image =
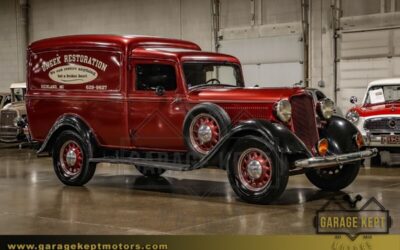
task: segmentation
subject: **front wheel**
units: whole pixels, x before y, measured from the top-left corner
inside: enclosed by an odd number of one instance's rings
[[[258,137],[252,136],[245,136],[237,141],[234,145],[228,163],[227,170],[230,183],[234,191],[240,198],[249,203],[264,204],[270,203],[279,197],[285,189],[288,181],[289,174],[287,161],[285,155],[280,155],[274,147],[268,142]]]
[[[60,181],[66,185],[73,186],[81,186],[86,184],[94,175],[96,168],[96,163],[90,163],[89,160],[92,155],[91,145],[84,141],[80,135],[74,131],[68,130],[61,133],[55,143],[52,154],[54,170]]]
[[[333,167],[324,168],[318,169],[311,169],[305,173],[310,182],[319,188],[326,191],[338,191],[350,185],[354,181],[358,174],[362,161],[358,161]],[[355,145],[353,151],[354,152],[359,151]]]

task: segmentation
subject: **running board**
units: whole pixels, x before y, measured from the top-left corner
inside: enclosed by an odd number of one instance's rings
[[[89,159],[89,162],[94,163],[104,163],[119,164],[138,165],[148,167],[159,168],[167,170],[180,171],[186,171],[193,170],[192,166],[189,164],[184,164],[168,162],[163,162],[148,160],[141,158],[115,158],[108,157],[104,158],[93,158]]]

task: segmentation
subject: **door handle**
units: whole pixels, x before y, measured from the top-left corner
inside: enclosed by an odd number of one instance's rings
[[[179,103],[182,102],[182,98],[180,97],[175,97],[172,103],[173,104]]]

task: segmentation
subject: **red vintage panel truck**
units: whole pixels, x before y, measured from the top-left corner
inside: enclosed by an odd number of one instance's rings
[[[313,98],[302,88],[245,88],[240,62],[233,56],[202,51],[197,44],[185,41],[153,37],[104,35],[77,35],[45,39],[33,43],[28,47],[27,104],[28,120],[33,139],[42,143],[38,153],[47,152],[52,156],[56,175],[65,185],[84,185],[91,179],[99,162],[123,163],[132,164],[145,176],[158,176],[167,170],[188,171],[210,166],[216,166],[226,171],[232,188],[239,197],[248,202],[265,204],[277,199],[286,187],[289,175],[304,173],[313,184],[324,190],[339,190],[348,186],[357,176],[362,159],[376,155],[376,149],[363,149],[363,139],[355,126],[345,119],[334,115],[334,103],[326,98],[314,104]]]

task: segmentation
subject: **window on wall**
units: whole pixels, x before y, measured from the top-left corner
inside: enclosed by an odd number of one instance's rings
[[[155,90],[158,86],[162,86],[167,91],[171,91],[176,90],[177,86],[176,81],[176,74],[174,66],[170,65],[162,64],[139,64],[135,66],[136,72],[136,90]]]
[[[251,2],[244,0],[220,0],[220,12],[221,28],[241,27],[246,26],[251,26]]]
[[[288,23],[291,22],[296,22],[301,21],[301,1],[295,0],[262,0],[261,5],[262,3],[262,23],[265,24]]]
[[[341,3],[341,8],[343,11],[343,15],[344,17],[351,16],[356,16],[372,14],[379,13],[381,12],[381,0],[342,0]]]

